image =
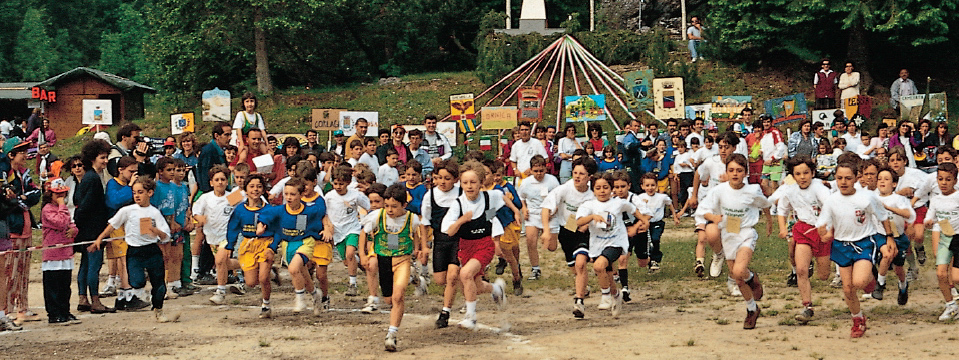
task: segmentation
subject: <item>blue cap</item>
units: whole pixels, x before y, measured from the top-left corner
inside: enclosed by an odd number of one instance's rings
[[[333,136],[343,136],[344,134],[342,130],[337,130],[333,131]]]

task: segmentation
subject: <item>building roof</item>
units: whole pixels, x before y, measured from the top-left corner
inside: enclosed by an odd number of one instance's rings
[[[37,85],[37,82],[13,82],[9,83],[0,83],[0,99],[9,100],[28,100],[32,98],[31,89],[32,87]]]
[[[104,72],[96,69],[84,67],[77,67],[77,68],[55,76],[36,85],[40,87],[55,87],[61,83],[75,79],[84,75],[88,75],[105,82],[125,92],[127,91],[138,90],[153,93],[157,93],[156,89],[117,75]]]

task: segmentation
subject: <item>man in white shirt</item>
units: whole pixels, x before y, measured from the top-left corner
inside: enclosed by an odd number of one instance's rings
[[[540,155],[549,160],[549,157],[540,140],[531,140],[531,130],[532,126],[530,122],[524,121],[519,124],[520,140],[516,141],[512,146],[510,156],[510,161],[517,174],[524,178],[530,175],[530,167],[529,162],[532,157],[536,155]]]
[[[427,115],[424,119],[424,125],[426,126],[426,130],[423,134],[423,140],[426,144],[426,148],[432,160],[434,167],[439,161],[449,159],[452,155],[452,149],[450,143],[446,137],[436,131],[437,120],[435,115]]]
[[[13,126],[9,121],[8,119],[4,118],[0,123],[0,135],[2,135],[6,138],[9,137],[10,131],[13,130]]]

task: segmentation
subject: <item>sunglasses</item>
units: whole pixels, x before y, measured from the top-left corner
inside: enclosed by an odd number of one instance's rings
[[[83,168],[83,164],[81,163],[76,163],[72,165],[71,168]]]

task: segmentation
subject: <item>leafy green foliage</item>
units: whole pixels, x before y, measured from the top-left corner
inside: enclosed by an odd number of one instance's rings
[[[53,38],[47,33],[48,21],[44,9],[28,9],[25,14],[22,27],[17,34],[17,41],[14,53],[15,68],[21,79],[27,81],[45,79],[54,73],[59,57],[55,50]]]

